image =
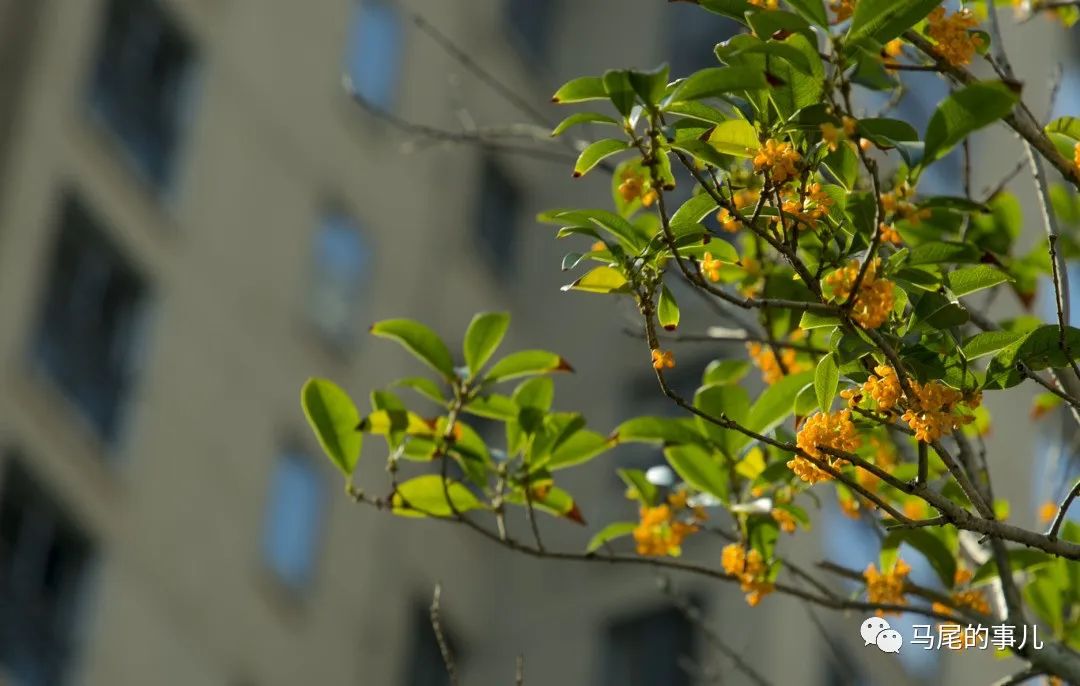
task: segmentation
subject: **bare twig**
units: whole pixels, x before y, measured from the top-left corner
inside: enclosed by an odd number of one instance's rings
[[[430,620],[451,685],[455,686],[459,684],[455,659],[451,648],[445,636],[441,622],[441,610],[440,606],[441,592],[441,584],[436,584],[430,609]]]

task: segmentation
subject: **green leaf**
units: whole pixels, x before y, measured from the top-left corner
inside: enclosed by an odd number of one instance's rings
[[[694,397],[694,407],[709,416],[717,419],[725,418],[744,425],[749,403],[749,397],[746,390],[737,385],[725,385],[723,386],[706,386],[699,388]],[[711,441],[719,447],[728,458],[734,459],[737,454],[740,439],[742,435],[731,429],[724,428],[700,415],[695,415],[694,419],[700,432],[709,437]]]
[[[1012,280],[1007,274],[989,265],[978,265],[954,270],[946,275],[946,283],[956,296],[963,296]]]
[[[699,446],[690,444],[675,446],[670,446],[664,450],[665,457],[671,466],[683,481],[700,491],[710,494],[726,502],[728,495],[728,478],[726,473],[708,451]]]
[[[926,166],[946,155],[952,148],[973,132],[1001,119],[1011,111],[1019,99],[1018,93],[1005,83],[998,81],[976,82],[952,94],[941,102],[931,119],[925,137],[925,151],[922,165]],[[863,9],[864,3],[860,3],[856,12]],[[886,0],[891,3],[896,0]]]
[[[428,516],[443,517],[451,516],[454,512],[465,512],[483,507],[474,494],[465,486],[459,482],[449,481],[444,484],[441,476],[432,474],[419,476],[399,484],[392,498],[392,510],[395,515],[410,517],[424,517]]]
[[[829,29],[829,23],[822,0],[788,0],[788,4],[797,12],[806,19],[825,29]]]
[[[1046,564],[1053,562],[1054,558],[1050,555],[1042,551],[1023,548],[1009,550],[1007,554],[1013,573],[1035,569]],[[998,578],[998,568],[995,560],[991,558],[977,569],[971,581],[971,585],[979,585]]]
[[[592,169],[604,159],[629,148],[629,144],[625,141],[618,139],[602,139],[587,146],[580,155],[574,167],[573,176],[578,179]]]
[[[802,314],[800,321],[799,328],[806,330],[811,330],[817,328],[821,328],[834,327],[840,325],[840,318],[836,316],[807,311]]]
[[[962,351],[966,360],[974,360],[998,352],[1024,337],[1024,333],[1013,331],[990,331],[977,334],[965,341],[962,347]]]
[[[747,417],[746,426],[753,431],[763,434],[773,429],[792,413],[795,398],[802,389],[813,382],[814,372],[809,371],[787,376],[765,390],[759,397],[752,406]],[[750,437],[743,437],[743,443],[748,442]]]
[[[782,10],[771,10],[769,11],[752,13],[748,15],[747,19],[755,35],[759,37],[770,37],[780,32],[787,33],[798,33],[806,38],[810,42],[816,45],[816,37],[806,20],[796,14]]]
[[[834,355],[830,353],[822,358],[818,364],[815,373],[814,387],[819,407],[824,414],[829,412],[838,387],[839,379],[839,370]]]
[[[665,64],[653,70],[647,71],[630,70],[629,75],[630,84],[642,101],[650,105],[658,103],[663,96],[668,84],[669,72],[669,65]]]
[[[672,148],[687,154],[704,163],[717,167],[722,168],[726,166],[727,162],[717,148],[711,144],[705,141],[693,139],[686,139],[671,143]]]
[[[902,543],[906,543],[921,553],[931,565],[946,588],[952,588],[955,580],[956,562],[954,555],[942,540],[927,530],[921,529],[898,529],[891,531],[882,544],[883,553],[886,549],[896,549]]]
[[[618,442],[642,442],[660,444],[701,443],[704,439],[695,428],[694,421],[664,417],[646,417],[633,418],[622,423],[612,432],[612,438]]]
[[[974,262],[978,260],[980,252],[972,246],[964,243],[928,242],[917,246],[911,249],[907,262],[910,266],[956,262]]]
[[[306,380],[301,392],[301,405],[306,418],[324,452],[345,476],[352,476],[360,455],[362,446],[362,435],[357,429],[360,419],[358,410],[346,392],[329,380],[313,378]]]
[[[562,291],[576,290],[604,294],[628,292],[629,288],[627,278],[618,270],[609,266],[598,266],[572,283],[561,287]]]
[[[700,221],[715,211],[718,206],[711,196],[706,193],[702,193],[692,197],[687,201],[671,216],[670,223],[673,227],[680,225],[698,225]]]
[[[752,366],[748,360],[715,360],[709,363],[705,370],[702,381],[703,385],[726,385],[739,382],[749,371]]]
[[[1045,131],[1049,134],[1059,134],[1067,137],[1075,143],[1080,143],[1080,118],[1068,116],[1058,118],[1051,122],[1045,127]]]
[[[704,99],[738,91],[763,89],[767,88],[768,84],[762,71],[746,67],[711,67],[696,72],[680,82],[671,97],[672,102]]]
[[[709,143],[721,152],[740,157],[752,157],[761,146],[756,130],[752,124],[742,119],[733,119],[717,125],[709,135]]]
[[[628,71],[622,70],[610,70],[603,75],[603,84],[606,93],[617,110],[625,117],[630,115],[636,100],[635,93],[631,85]]]
[[[940,4],[941,0],[860,0],[856,6],[851,25],[844,43],[852,44],[865,38],[869,38],[880,43],[885,43],[911,28]]]
[[[586,553],[593,553],[605,544],[614,539],[630,535],[637,526],[637,522],[616,522],[608,525],[590,539],[586,549]]]
[[[895,147],[897,142],[910,141],[919,141],[918,132],[908,123],[901,120],[886,118],[867,118],[859,120],[858,125],[859,133],[872,141],[880,147],[885,148]]]
[[[496,394],[490,394],[475,398],[464,406],[465,411],[480,417],[501,421],[516,420],[519,409],[512,399],[504,395]]]
[[[394,382],[392,385],[397,386],[410,388],[425,397],[438,404],[443,405],[446,403],[446,399],[438,383],[426,377],[407,377]]]
[[[553,102],[561,104],[576,103],[591,100],[607,100],[608,96],[604,88],[603,78],[587,76],[573,79],[562,86],[552,97]]]
[[[360,420],[355,427],[360,431],[377,435],[391,436],[395,434],[426,435],[434,435],[434,426],[415,413],[402,409],[381,409],[373,412]]]
[[[493,365],[486,376],[487,382],[492,383],[501,382],[520,377],[557,372],[570,372],[574,370],[565,359],[554,353],[542,350],[527,350],[510,354]]]
[[[555,137],[559,136],[572,127],[577,125],[589,123],[618,124],[617,120],[609,116],[598,113],[590,112],[579,112],[571,115],[558,124],[552,132],[550,136]]]
[[[592,431],[583,430],[576,432],[560,444],[552,453],[546,465],[548,469],[552,471],[584,463],[598,456],[612,447],[613,441],[607,437]]]
[[[758,9],[745,0],[687,0],[711,12],[725,16],[745,24],[745,16],[748,11]]]
[[[501,342],[509,325],[510,315],[504,312],[478,313],[471,322],[466,332],[463,347],[464,356],[472,378],[475,377],[497,349]]]
[[[435,332],[421,323],[407,319],[395,319],[378,322],[369,329],[373,335],[394,340],[403,346],[416,357],[447,379],[454,379],[453,362],[448,348]]]
[[[680,319],[680,312],[679,307],[674,297],[666,285],[662,287],[661,294],[658,301],[657,314],[660,325],[667,331],[673,331],[677,329]]]

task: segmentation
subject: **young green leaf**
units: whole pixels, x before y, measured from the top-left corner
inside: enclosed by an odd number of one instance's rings
[[[394,319],[378,322],[371,327],[370,332],[376,336],[395,340],[415,356],[447,379],[452,379],[454,375],[453,362],[448,348],[435,332],[428,327],[416,321],[407,319]]]
[[[740,157],[753,157],[761,145],[755,127],[745,120],[733,119],[717,125],[709,135],[709,143],[723,153]]]
[[[630,535],[637,526],[637,522],[616,522],[608,525],[590,539],[586,549],[586,553],[593,553],[605,544],[614,539]]]
[[[683,481],[700,491],[710,494],[726,502],[728,495],[728,478],[726,472],[710,452],[697,445],[685,444],[666,448],[663,453],[668,462]]]
[[[456,512],[460,513],[481,508],[482,504],[468,488],[459,482],[449,481],[444,484],[442,476],[431,474],[413,478],[398,485],[391,502],[393,513],[400,516],[413,517],[448,517]]]
[[[618,426],[612,433],[611,438],[622,443],[639,442],[661,444],[701,443],[705,440],[702,436],[694,427],[694,420],[663,417],[650,417],[646,416],[629,419]]]
[[[818,404],[822,412],[828,413],[830,409],[837,390],[839,379],[839,369],[834,355],[831,353],[822,357],[816,368],[814,386]]]
[[[679,307],[673,295],[665,284],[662,288],[657,307],[657,316],[660,324],[666,331],[673,331],[677,329],[680,319],[680,312]]]
[[[303,385],[301,393],[301,405],[306,418],[324,452],[344,475],[352,476],[362,450],[362,436],[357,427],[360,421],[359,412],[348,394],[333,382],[323,379],[311,378]]]
[[[572,127],[578,125],[589,123],[596,123],[617,125],[619,123],[615,119],[609,116],[593,112],[580,112],[571,115],[559,123],[552,132],[550,136],[555,137],[559,136]]]
[[[798,13],[806,19],[825,29],[829,28],[828,18],[822,0],[788,0],[788,4],[792,6]]]
[[[566,104],[594,100],[607,100],[608,96],[604,88],[603,78],[587,76],[573,79],[562,86],[552,97],[553,103]]]
[[[1001,284],[1011,280],[1008,274],[989,265],[975,265],[954,270],[946,275],[946,283],[956,296],[962,296]]]
[[[629,79],[632,87],[642,101],[650,105],[656,105],[663,96],[668,84],[669,72],[669,65],[665,64],[653,70],[647,71],[630,70]]]
[[[703,99],[743,90],[754,90],[767,88],[768,84],[762,71],[747,67],[711,67],[696,72],[679,83],[671,97],[672,102]]]
[[[588,292],[605,294],[626,292],[628,288],[628,282],[624,275],[617,269],[607,266],[601,266],[594,269],[572,283],[562,287],[562,291],[577,290]]]
[[[471,375],[475,377],[497,349],[501,342],[509,325],[510,315],[504,312],[491,312],[478,314],[474,317],[466,332],[463,347],[464,356]]]
[[[581,153],[575,165],[573,173],[574,178],[580,178],[607,157],[628,149],[629,145],[626,141],[615,139],[602,139],[587,146]]]
[[[521,377],[558,372],[573,372],[573,369],[565,359],[554,353],[542,350],[527,350],[510,354],[497,362],[489,369],[486,378],[489,383],[501,382]]]
[[[941,0],[860,0],[856,6],[851,25],[844,42],[849,45],[868,37],[879,43],[885,43],[911,28],[940,4]]]

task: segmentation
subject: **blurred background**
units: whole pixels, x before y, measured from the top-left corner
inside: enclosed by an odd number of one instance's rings
[[[281,686],[299,684],[438,686],[449,683],[427,615],[433,588],[441,580],[444,627],[466,684],[513,684],[516,655],[525,654],[526,684],[650,686],[744,683],[746,678],[664,597],[649,570],[569,565],[515,557],[452,526],[395,519],[353,504],[310,436],[299,408],[298,388],[312,374],[337,379],[357,398],[419,368],[395,346],[365,336],[370,321],[399,315],[422,320],[457,342],[474,311],[505,308],[515,316],[504,348],[543,347],[561,352],[579,371],[558,381],[559,406],[585,411],[593,427],[606,432],[632,413],[670,413],[654,387],[644,345],[622,331],[633,319],[600,298],[559,293],[561,247],[533,215],[554,206],[608,206],[609,178],[569,179],[574,151],[543,139],[561,114],[546,101],[562,80],[614,66],[652,66],[666,59],[678,75],[713,63],[712,46],[732,33],[732,25],[689,5],[640,0],[0,0],[0,684],[116,686]],[[776,596],[751,611],[735,587],[677,578],[724,642],[778,684],[984,683],[1018,666],[986,654],[944,655],[907,651],[898,659],[861,646],[860,617],[828,614]],[[999,420],[989,441],[1001,495],[1013,498],[1012,520],[1032,526],[1037,504],[1054,496],[1070,474],[1056,417],[1031,430],[1024,389],[990,405]],[[597,524],[636,516],[610,464],[646,467],[661,459],[649,451],[620,449],[567,480],[591,525],[543,522],[549,546],[581,550]],[[1038,19],[1014,32],[1016,67],[1032,77],[1024,94],[1043,113],[1055,63],[1068,65],[1058,109],[1080,113],[1080,95],[1067,36]],[[875,532],[844,518],[827,498],[814,530],[783,544],[811,556],[827,555],[860,569],[876,557]],[[975,187],[992,186],[1017,165],[1021,148],[999,130],[993,149],[977,149]],[[706,361],[743,351],[701,345],[679,352],[682,382],[693,384]],[[924,121],[946,88],[927,78],[914,82],[909,116]],[[380,447],[370,440],[358,481],[377,493],[385,482]],[[700,541],[687,554],[717,566],[720,547]],[[942,165],[934,183],[957,188],[956,165]],[[1023,174],[1011,183],[1027,207],[1035,197]],[[341,86],[344,73],[364,104],[356,103]],[[1028,245],[1040,235],[1035,221],[1024,230]],[[1020,310],[1001,300],[994,314]]]

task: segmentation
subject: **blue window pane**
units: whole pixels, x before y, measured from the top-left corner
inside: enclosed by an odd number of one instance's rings
[[[309,316],[322,336],[335,345],[346,346],[354,340],[359,307],[366,284],[372,258],[370,246],[364,233],[350,218],[340,214],[332,214],[325,217],[314,235],[312,253],[312,278],[308,306]]]
[[[383,0],[361,0],[355,7],[350,20],[349,33],[345,67],[357,94],[366,101],[385,109],[393,108],[399,74],[402,37],[401,19],[396,9]]]
[[[310,584],[314,568],[319,531],[323,514],[325,486],[315,465],[306,455],[286,454],[279,459],[272,479],[263,540],[263,553],[267,564],[280,580],[291,588],[300,589]]]

